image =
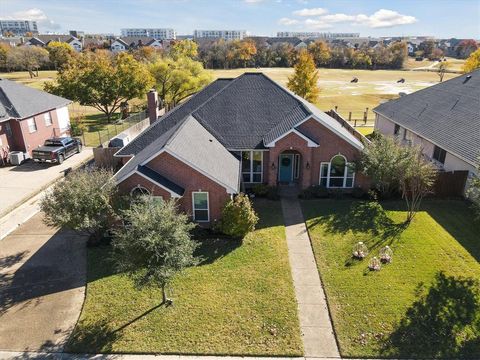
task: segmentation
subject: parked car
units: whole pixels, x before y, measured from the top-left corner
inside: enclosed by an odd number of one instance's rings
[[[46,140],[43,146],[39,147],[32,151],[32,157],[34,161],[39,162],[48,162],[61,164],[67,158],[73,155],[81,152],[82,148],[82,144],[80,140],[75,138],[67,137],[63,137],[61,138],[51,138]]]

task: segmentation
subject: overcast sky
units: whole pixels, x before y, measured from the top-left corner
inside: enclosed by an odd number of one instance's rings
[[[323,0],[128,0],[0,0],[0,17],[37,20],[41,32],[66,32],[71,29],[82,30],[88,33],[110,33],[119,34],[122,27],[167,27],[174,28],[178,34],[191,34],[194,29],[243,29],[254,35],[275,35],[277,31],[287,31],[360,32],[361,36],[430,35],[437,37],[480,38],[480,0]]]

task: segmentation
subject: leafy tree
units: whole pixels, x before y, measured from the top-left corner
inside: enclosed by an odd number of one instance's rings
[[[255,212],[248,197],[244,194],[238,194],[233,200],[229,200],[225,205],[222,211],[222,217],[217,226],[216,229],[227,235],[237,238],[243,238],[250,232],[254,230],[258,221],[258,217]]]
[[[155,61],[163,55],[163,49],[157,49],[151,46],[142,46],[132,51],[132,53],[134,59],[140,62],[146,63],[150,63]]]
[[[18,46],[20,47],[15,47],[10,50],[7,55],[7,67],[11,69],[28,71],[31,78],[38,76],[38,69],[48,64],[49,60],[49,55],[48,51],[43,48],[35,46]]]
[[[197,264],[198,259],[194,257],[194,251],[197,247],[197,243],[192,240],[190,232],[194,226],[188,219],[187,215],[176,211],[175,201],[159,201],[150,196],[143,196],[132,203],[131,207],[122,213],[122,218],[127,225],[114,231],[113,250],[113,257],[118,269],[126,272],[134,281],[137,286],[147,286],[151,285],[158,286],[162,289],[163,303],[172,302],[167,297],[166,288],[173,277],[187,267]]]
[[[420,149],[416,147],[404,146],[400,145],[395,139],[378,134],[374,137],[372,142],[365,147],[360,162],[360,168],[363,173],[372,179],[374,185],[383,197],[387,197],[397,190],[401,194],[407,205],[407,224],[411,222],[419,208],[423,197],[429,193],[435,181],[436,176],[436,172],[432,164],[424,159]]]
[[[11,48],[10,46],[4,43],[0,43],[0,69],[4,71],[7,69],[7,58],[9,51],[10,53]]]
[[[478,218],[480,219],[480,178],[479,176],[475,176],[471,179],[469,188],[467,194],[470,200],[472,201],[473,207],[476,213]],[[479,175],[480,173],[480,157],[478,160],[478,164],[479,164],[477,168],[479,171]]]
[[[470,55],[466,61],[463,66],[463,71],[464,73],[468,73],[480,68],[480,49],[478,49],[470,54]]]
[[[364,149],[359,164],[360,170],[371,179],[375,188],[379,193],[382,198],[389,198],[399,189],[398,168],[398,163],[400,156],[400,148],[393,138],[384,136],[375,132],[375,136],[372,140]]]
[[[352,65],[354,68],[358,68],[367,69],[371,67],[372,63],[372,61],[369,55],[363,51],[359,50],[358,50],[354,52],[352,59]]]
[[[110,123],[111,116],[120,108],[122,102],[126,102],[134,98],[143,96],[152,85],[153,80],[145,66],[134,59],[132,55],[127,53],[122,53],[115,56],[103,51],[97,51],[93,53],[84,53],[72,62],[57,75],[56,82],[48,82],[44,85],[46,91],[78,102],[82,105],[92,106],[105,114]]]
[[[390,67],[392,68],[399,69],[403,68],[404,64],[408,57],[408,48],[406,42],[401,41],[403,42],[396,42],[390,45],[389,48],[392,54],[392,58]]]
[[[186,57],[192,59],[197,58],[198,54],[198,46],[196,42],[189,40],[182,40],[174,43],[170,48],[169,55],[172,59],[176,60],[180,58]]]
[[[424,52],[424,56],[430,59],[432,58],[432,54],[435,47],[435,43],[434,40],[426,40],[419,44],[419,49],[423,51]]]
[[[462,40],[458,46],[457,45],[456,51],[457,57],[462,58],[468,58],[471,54],[472,53],[478,49],[479,47],[478,43],[474,40],[473,39],[469,39],[467,40]]]
[[[211,82],[211,74],[204,70],[202,63],[191,59],[187,57],[180,57],[176,60],[168,57],[159,59],[154,63],[149,66],[149,70],[155,81],[155,87],[158,91],[159,97],[163,103],[167,108],[171,108],[177,104],[182,100],[197,92]]]
[[[49,53],[49,58],[55,69],[63,68],[76,54],[76,53],[72,46],[64,42],[50,41],[46,48]]]
[[[324,67],[329,65],[330,63],[331,56],[331,52],[329,47],[327,43],[323,41],[318,40],[308,45],[308,50],[313,57],[314,60],[317,67],[324,66]]]
[[[420,148],[416,147],[403,147],[401,152],[402,156],[401,160],[398,165],[398,174],[402,196],[406,203],[407,207],[407,215],[406,224],[410,223],[419,209],[424,196],[431,192],[431,191],[436,179],[436,171],[432,164],[424,159]]]
[[[253,41],[245,40],[239,42],[236,55],[239,61],[243,62],[243,67],[246,67],[247,62],[251,61],[251,60],[256,53],[257,51],[255,44]]]
[[[439,77],[439,81],[442,82],[445,74],[449,67],[450,67],[450,63],[447,61],[440,61],[437,68],[437,74]]]
[[[311,102],[316,102],[320,92],[318,85],[319,75],[317,70],[316,70],[313,58],[306,50],[302,50],[299,54],[298,60],[294,68],[294,74],[289,79],[287,84],[288,88],[298,95]]]
[[[45,194],[41,201],[40,206],[45,215],[44,220],[47,225],[52,226],[56,226],[89,233],[92,237],[94,241],[99,239],[108,226],[109,221],[112,217],[113,213],[111,202],[116,193],[116,186],[111,180],[113,173],[106,170],[78,170],[68,175],[64,181],[60,181],[55,184],[52,189]]]

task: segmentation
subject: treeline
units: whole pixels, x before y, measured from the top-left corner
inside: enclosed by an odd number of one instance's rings
[[[226,41],[221,39],[216,41],[200,43],[199,48],[199,59],[207,69],[227,69],[243,67],[290,67],[294,65],[302,48],[295,48],[290,42],[281,42],[270,44],[264,41],[255,39],[247,39],[239,41]],[[396,42],[387,46],[380,43],[374,47],[362,46],[358,48],[352,48],[344,46],[331,46],[323,41],[315,41],[308,45],[307,50],[313,57],[317,67],[339,68],[374,69],[401,69],[408,56],[407,44],[403,42]]]

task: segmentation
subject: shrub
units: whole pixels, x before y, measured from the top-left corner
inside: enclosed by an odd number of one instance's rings
[[[244,194],[240,193],[233,200],[229,200],[225,205],[222,211],[222,218],[218,223],[215,230],[222,232],[223,234],[237,238],[242,238],[250,232],[254,230],[258,221],[258,217],[255,212],[248,197]]]
[[[73,136],[81,136],[87,129],[83,119],[83,115],[76,115],[71,119],[70,128],[70,135]]]
[[[267,198],[270,200],[278,200],[280,199],[279,188],[275,186],[268,186]]]
[[[328,194],[329,192],[329,197],[333,199],[341,199],[343,198],[345,193],[344,193],[343,189],[329,189]]]
[[[257,184],[253,186],[252,189],[253,194],[257,197],[266,197],[268,194],[269,190],[269,186],[268,186],[265,184]]]
[[[302,190],[299,195],[300,198],[304,199],[323,198],[327,198],[329,195],[328,189],[321,185],[314,185]]]
[[[364,190],[360,187],[354,187],[351,194],[353,198],[360,199],[364,198],[366,194]]]

